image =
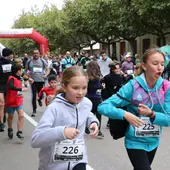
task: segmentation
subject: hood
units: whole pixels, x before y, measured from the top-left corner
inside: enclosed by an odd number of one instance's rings
[[[151,90],[148,86],[146,80],[145,75],[143,72],[141,75],[136,77],[135,80],[146,90],[144,91],[148,91],[149,88],[152,93],[153,92],[160,88],[160,86],[161,86],[163,82],[163,78],[161,77],[159,77],[159,78],[156,82],[153,88]]]

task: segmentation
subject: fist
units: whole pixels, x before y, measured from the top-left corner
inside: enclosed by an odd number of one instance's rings
[[[67,126],[64,130],[64,134],[67,139],[74,139],[80,132],[78,129],[74,128],[67,128]]]

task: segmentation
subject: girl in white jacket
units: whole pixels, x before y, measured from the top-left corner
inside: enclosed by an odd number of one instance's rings
[[[91,113],[92,105],[91,101],[85,97],[87,92],[88,78],[86,73],[80,67],[76,66],[72,66],[64,71],[62,78],[62,86],[61,90],[57,90],[59,94],[55,97],[53,101],[47,108],[38,125],[33,133],[31,143],[32,148],[40,148],[39,159],[39,170],[86,170],[87,158],[86,148],[84,144],[84,135],[85,127],[88,127],[94,131],[90,134],[93,136],[97,136],[98,132],[98,127],[99,123],[95,116]]]

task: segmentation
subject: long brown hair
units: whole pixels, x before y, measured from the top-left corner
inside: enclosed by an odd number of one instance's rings
[[[100,67],[97,62],[98,61],[92,61],[88,63],[86,69],[87,67],[87,73],[90,81],[91,80],[100,80],[101,76],[101,72]]]
[[[66,87],[70,82],[71,78],[78,76],[83,76],[87,77],[88,80],[88,78],[87,74],[81,67],[77,66],[72,66],[70,67],[65,69],[65,70],[62,75],[61,82],[62,85],[63,83]],[[60,93],[64,93],[64,91],[61,87],[59,90],[58,89],[56,95]]]
[[[141,61],[140,72],[139,70],[138,75],[142,74],[144,71],[145,73],[145,71],[142,66],[142,62],[145,63],[148,61],[149,56],[154,55],[152,54],[159,53],[160,54],[165,58],[164,54],[157,48],[151,48],[147,49],[144,53],[142,59],[141,57]]]

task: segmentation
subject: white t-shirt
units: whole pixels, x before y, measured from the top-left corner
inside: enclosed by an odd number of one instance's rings
[[[110,64],[113,62],[108,56],[104,61],[101,57],[98,61],[98,63],[100,67],[101,73],[103,77],[110,73],[109,63]]]

